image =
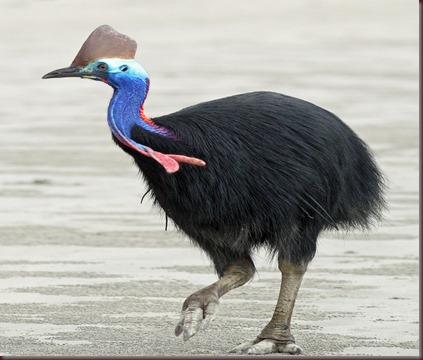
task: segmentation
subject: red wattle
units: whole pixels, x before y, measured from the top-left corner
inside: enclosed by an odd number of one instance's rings
[[[149,156],[161,164],[165,169],[169,173],[173,173],[179,170],[179,162],[187,163],[198,166],[205,166],[206,163],[202,160],[195,158],[182,155],[172,154],[164,154],[154,150],[148,147],[146,147],[148,155]]]

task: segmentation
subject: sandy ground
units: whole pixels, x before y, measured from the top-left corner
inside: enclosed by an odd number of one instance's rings
[[[307,99],[335,112],[369,143],[389,180],[389,209],[384,223],[370,233],[323,233],[317,254],[305,277],[294,312],[293,333],[307,355],[417,356],[419,352],[418,99],[418,3],[410,0],[290,1],[247,2],[238,0],[203,2],[191,1],[108,1],[4,1],[0,2],[0,72],[2,77],[0,119],[0,355],[222,355],[241,342],[254,338],[271,316],[279,290],[280,276],[275,263],[268,261],[262,251],[255,255],[258,273],[252,282],[222,297],[219,314],[210,329],[185,343],[173,334],[183,300],[191,293],[216,280],[208,259],[171,226],[164,232],[164,218],[147,198],[141,206],[139,202],[146,189],[130,159],[112,144],[106,122],[106,106],[112,91],[101,83],[73,80],[40,81],[45,72],[69,65],[85,37],[99,24],[107,23],[139,40],[138,59],[151,75],[152,85],[146,110],[149,115],[166,113],[197,102],[254,89],[273,90]]]

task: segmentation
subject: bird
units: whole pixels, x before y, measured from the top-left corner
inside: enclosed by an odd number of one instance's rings
[[[200,103],[169,114],[150,118],[143,111],[150,84],[149,75],[135,59],[137,41],[107,25],[100,25],[88,36],[70,66],[46,73],[42,79],[73,77],[102,81],[114,89],[109,105],[107,119],[114,143],[132,157],[140,172],[154,202],[192,242],[207,254],[216,271],[218,280],[186,297],[174,332],[186,341],[209,327],[215,317],[222,295],[251,281],[256,271],[252,253],[261,247],[267,249],[270,257],[276,260],[281,274],[280,293],[271,319],[256,337],[238,345],[230,352],[246,354],[266,354],[273,353],[304,354],[291,332],[291,318],[303,277],[316,252],[318,236],[325,230],[369,230],[380,222],[385,208],[385,179],[370,148],[349,126],[333,113],[305,100],[270,91],[257,91],[233,95]]]

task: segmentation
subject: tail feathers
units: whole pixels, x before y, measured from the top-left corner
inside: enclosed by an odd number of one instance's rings
[[[302,200],[309,208],[313,209],[316,213],[333,227],[337,230],[339,230],[339,229],[336,223],[328,212],[312,197],[306,193],[305,192],[305,196],[314,204],[311,204],[306,200],[303,197]],[[308,212],[305,213],[309,216],[310,216]],[[305,211],[304,208],[303,211]]]

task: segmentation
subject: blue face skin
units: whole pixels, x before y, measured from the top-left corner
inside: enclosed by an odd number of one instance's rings
[[[100,59],[90,63],[79,71],[82,73],[87,74],[82,76],[83,78],[87,78],[104,81],[114,88],[119,89],[136,85],[148,88],[148,75],[141,65],[134,60],[130,59],[110,58]],[[92,77],[89,73],[93,73]]]

